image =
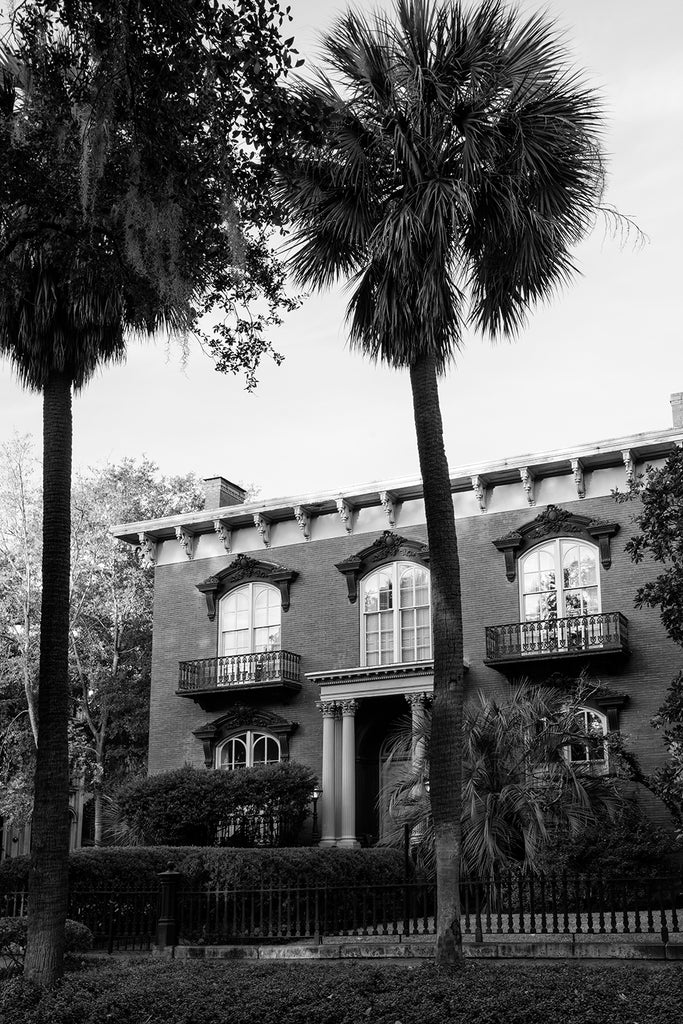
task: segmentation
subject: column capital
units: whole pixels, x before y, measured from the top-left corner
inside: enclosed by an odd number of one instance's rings
[[[336,717],[337,707],[337,702],[333,701],[324,701],[316,701],[316,706],[323,718],[332,718]]]
[[[359,701],[355,699],[348,699],[340,702],[341,711],[343,717],[354,717],[359,706]]]
[[[405,699],[411,708],[422,708],[426,705],[429,695],[426,691],[421,692],[404,694]]]

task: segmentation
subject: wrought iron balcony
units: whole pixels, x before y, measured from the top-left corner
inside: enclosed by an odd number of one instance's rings
[[[515,665],[552,659],[569,658],[614,654],[628,655],[628,623],[626,617],[618,612],[603,612],[589,615],[531,621],[486,627],[486,653],[485,664],[494,666]]]
[[[229,691],[242,691],[246,689],[269,688],[300,689],[300,655],[282,650],[242,654],[180,662],[177,695],[198,699],[203,696],[219,695]]]

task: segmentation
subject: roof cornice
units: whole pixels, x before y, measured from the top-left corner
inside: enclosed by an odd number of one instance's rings
[[[152,542],[176,537],[180,527],[194,534],[215,532],[217,523],[236,528],[254,525],[254,515],[261,515],[270,523],[297,519],[295,509],[305,508],[308,514],[342,514],[340,508],[350,510],[384,505],[388,493],[395,504],[422,498],[422,483],[419,477],[367,483],[333,490],[255,501],[145,521],[115,525],[110,530],[115,537],[136,545],[141,543],[141,535]],[[532,479],[575,473],[579,464],[582,474],[592,470],[625,465],[625,451],[634,465],[665,457],[677,446],[683,445],[683,428],[671,428],[665,430],[641,433],[563,449],[524,454],[500,460],[463,466],[450,471],[452,493],[476,490],[480,501],[484,489],[520,481],[520,470],[528,471]]]

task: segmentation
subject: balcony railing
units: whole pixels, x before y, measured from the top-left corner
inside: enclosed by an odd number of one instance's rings
[[[494,665],[566,657],[571,657],[612,653],[628,654],[628,623],[626,617],[618,612],[604,612],[588,615],[515,623],[486,627],[486,663]]]
[[[216,692],[232,688],[283,687],[293,689],[300,689],[300,655],[282,650],[256,653],[249,653],[189,661],[179,662],[179,673],[178,694],[190,696],[202,692]]]

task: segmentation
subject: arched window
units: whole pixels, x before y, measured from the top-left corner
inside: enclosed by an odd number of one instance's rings
[[[241,768],[277,763],[281,760],[281,750],[280,741],[275,737],[266,733],[247,730],[226,739],[216,750],[216,767],[225,770],[235,770]]]
[[[577,726],[587,739],[578,740],[569,745],[565,749],[567,759],[574,766],[582,766],[595,772],[600,773],[607,771],[607,745],[605,739],[607,731],[607,721],[604,715],[593,709],[583,707],[577,710],[576,717]]]
[[[368,666],[427,660],[431,659],[430,578],[428,570],[416,563],[394,562],[381,567],[361,581],[361,663]]]
[[[561,650],[582,649],[602,643],[602,621],[588,618],[601,612],[601,603],[598,564],[598,549],[590,543],[573,538],[559,538],[534,547],[520,559],[520,605],[522,622],[530,624],[523,629],[523,649],[528,653],[557,649]]]
[[[229,592],[220,600],[219,655],[226,656],[280,650],[281,597],[278,589],[261,581],[247,584]]]
[[[553,618],[573,617],[600,612],[600,597],[598,567],[598,550],[594,545],[574,539],[558,539],[533,548],[522,558],[520,572],[522,612],[525,621],[535,621]]]

